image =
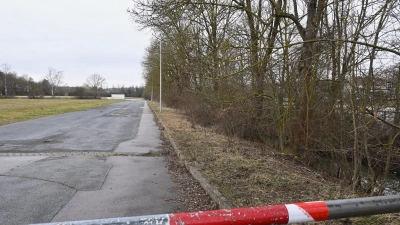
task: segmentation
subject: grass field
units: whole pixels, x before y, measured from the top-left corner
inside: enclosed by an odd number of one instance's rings
[[[0,99],[0,126],[13,123],[49,116],[92,108],[110,104],[122,101],[120,100],[89,100],[67,99]]]

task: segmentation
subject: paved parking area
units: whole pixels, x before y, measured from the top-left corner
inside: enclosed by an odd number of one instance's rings
[[[128,101],[69,115],[65,114],[37,120],[3,126],[0,127],[0,224],[25,224],[108,218],[167,213],[177,211],[182,207],[181,203],[169,200],[178,196],[175,190],[176,186],[171,180],[162,157],[158,156],[152,157],[147,153],[160,150],[161,143],[159,130],[155,123],[150,110],[144,101]],[[34,131],[39,124],[43,126],[43,130]],[[81,137],[77,134],[81,132],[86,133]],[[62,121],[59,125],[55,121]],[[90,125],[83,121],[88,120]]]

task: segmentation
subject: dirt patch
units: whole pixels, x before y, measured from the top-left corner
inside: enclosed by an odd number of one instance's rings
[[[223,196],[229,200],[234,207],[247,207],[309,201],[318,201],[351,198],[364,197],[362,193],[354,193],[349,184],[326,174],[312,169],[293,156],[281,153],[267,146],[218,134],[211,129],[192,125],[187,118],[170,108],[163,107],[163,112],[158,116],[175,141],[177,146],[184,156],[186,160],[195,165],[207,180],[221,192]],[[169,168],[181,188],[187,199],[180,199],[187,207],[187,211],[215,209],[216,207],[197,183],[189,174],[168,145],[164,145]],[[399,214],[384,215],[322,222],[314,224],[399,224]],[[158,104],[151,104],[155,111],[158,112]]]

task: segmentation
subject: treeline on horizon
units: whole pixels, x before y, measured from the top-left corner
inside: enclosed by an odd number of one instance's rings
[[[352,185],[353,189],[364,191],[369,195],[385,194],[391,172],[400,171],[400,42],[398,35],[400,28],[400,11],[399,0],[366,1],[317,0],[254,0],[217,0],[195,1],[134,0],[134,6],[129,10],[133,20],[145,29],[151,29],[154,33],[154,38],[143,60],[145,85],[144,96],[149,98],[152,92],[154,99],[158,99],[160,82],[160,57],[161,59],[163,102],[184,112],[193,124],[200,124],[227,135],[253,140],[275,148],[283,153],[292,155],[310,166],[325,167],[326,171]],[[364,166],[367,171],[362,172]]]
[[[51,86],[49,83],[49,81],[44,78],[40,81],[36,81],[31,77],[25,74],[20,76],[15,72],[10,72],[4,73],[0,70],[0,97],[28,96],[30,98],[40,98],[44,96],[52,96]],[[75,86],[61,85],[54,94],[57,96],[75,96],[78,98],[80,98],[110,97],[112,93],[113,94],[125,94],[126,97],[142,97],[144,88],[144,86],[128,86],[130,87],[120,86],[108,88],[99,88],[98,93],[94,93],[92,89],[84,85],[80,86]],[[7,82],[4,82],[4,76],[6,76]],[[5,93],[7,87],[7,94]]]

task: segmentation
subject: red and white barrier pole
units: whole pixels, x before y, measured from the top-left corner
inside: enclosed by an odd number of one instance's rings
[[[218,210],[168,214],[133,217],[81,221],[54,223],[46,224],[49,225],[96,225],[101,224],[106,225],[111,224],[115,225],[122,224],[140,225],[138,224],[158,225],[251,225],[289,224],[297,223],[311,222],[362,216],[400,212],[400,195],[394,196],[383,196],[364,198],[326,201],[312,202],[305,202],[290,204],[285,204],[270,206]]]
[[[286,224],[304,222],[318,221],[327,220],[329,216],[329,211],[327,205],[323,202],[312,202],[308,203],[284,204],[280,205],[245,208],[198,212],[192,213],[178,213],[169,215],[170,223],[172,225],[179,225],[183,224],[188,225],[202,224],[213,225],[229,225],[233,224],[242,225],[246,225],[250,224],[255,225],[278,224]]]

